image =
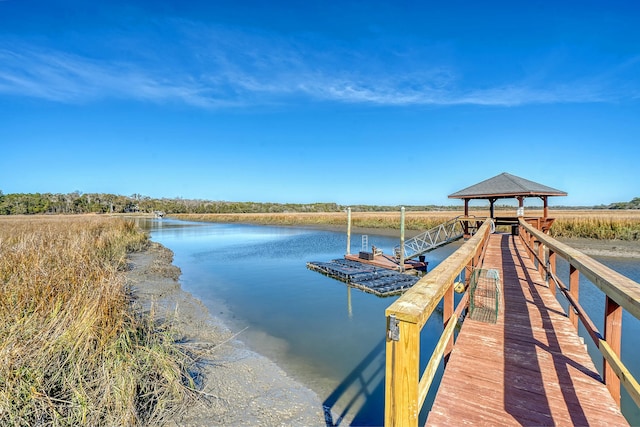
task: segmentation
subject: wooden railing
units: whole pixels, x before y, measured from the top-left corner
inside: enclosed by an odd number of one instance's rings
[[[603,379],[615,401],[620,405],[620,388],[622,384],[636,404],[640,407],[640,386],[619,358],[622,338],[622,309],[626,310],[637,319],[640,319],[640,284],[607,267],[579,251],[552,238],[531,225],[521,218],[519,224],[519,234],[530,253],[537,260],[540,273],[550,283],[549,287],[554,295],[557,286],[566,297],[570,305],[569,316],[577,331],[579,319],[603,356]],[[579,302],[579,281],[581,273],[606,295],[605,302],[604,336],[600,333]],[[569,263],[569,286],[565,285],[556,275],[556,258],[557,254]]]
[[[469,302],[467,292],[454,310],[454,292],[453,285],[463,270],[467,269],[467,279],[475,266],[480,266],[485,246],[494,224],[488,219],[470,239],[455,252],[425,276],[401,297],[386,309],[387,324],[385,398],[385,426],[417,426],[418,417],[440,362],[447,359],[453,347],[453,335],[457,321]],[[419,374],[420,342],[420,332],[441,300],[443,300],[443,312],[444,330],[422,375]]]

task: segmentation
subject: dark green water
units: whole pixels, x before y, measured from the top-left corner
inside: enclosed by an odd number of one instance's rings
[[[386,322],[384,311],[397,297],[381,298],[347,287],[342,283],[306,269],[306,261],[326,261],[342,257],[346,249],[346,234],[298,228],[226,224],[192,223],[163,219],[149,222],[152,239],[171,249],[175,255],[174,263],[182,269],[181,283],[184,288],[202,301],[214,316],[221,317],[234,332],[247,328],[239,337],[252,349],[273,360],[289,374],[316,392],[330,413],[327,424],[382,425],[384,409],[384,342]],[[623,360],[635,376],[640,378],[640,361],[637,356],[640,349],[640,323],[625,314],[623,321]],[[442,329],[441,316],[436,313],[423,329],[421,340],[421,365],[423,369]],[[588,282],[581,286],[581,300],[595,321],[603,319],[603,297]],[[635,260],[613,258],[599,259],[634,280],[640,281],[640,268]],[[430,270],[458,248],[460,244],[453,244],[427,254]],[[369,235],[369,242],[389,254],[398,242],[398,238]],[[622,402],[623,411],[632,424],[640,424],[640,413],[626,394]],[[355,253],[361,249],[361,235],[353,235],[351,251]],[[425,404],[423,420],[432,401],[438,377]],[[562,264],[557,269],[562,276]]]

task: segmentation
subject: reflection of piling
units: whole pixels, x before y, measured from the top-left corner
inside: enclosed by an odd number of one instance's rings
[[[347,294],[348,310],[348,314],[349,318],[352,318],[353,314],[352,311],[351,292],[351,287],[349,286],[347,286],[348,296]]]

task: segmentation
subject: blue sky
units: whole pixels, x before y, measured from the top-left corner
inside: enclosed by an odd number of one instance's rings
[[[404,205],[429,204],[462,204],[447,195],[505,171],[570,193],[568,197],[550,199],[550,205],[589,205],[628,201],[640,195],[640,3],[635,1],[446,1],[144,1],[0,0],[0,188],[4,193],[77,191],[235,201]]]

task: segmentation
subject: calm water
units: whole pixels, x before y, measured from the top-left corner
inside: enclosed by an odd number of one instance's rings
[[[182,269],[181,283],[184,289],[203,301],[213,315],[223,318],[233,331],[246,330],[239,336],[249,347],[273,360],[288,373],[315,391],[331,411],[329,421],[334,424],[382,425],[384,409],[384,342],[386,322],[383,311],[398,297],[381,298],[349,288],[342,283],[306,269],[306,261],[325,261],[342,257],[346,248],[346,234],[299,228],[256,226],[231,224],[193,223],[164,219],[149,221],[152,239],[171,249],[175,255],[174,263]],[[631,360],[636,364],[629,366],[633,374],[640,378],[640,360],[633,360],[633,350],[640,348],[640,328],[636,320],[624,318],[623,360],[627,363]],[[427,322],[421,337],[422,356],[421,367],[425,365],[441,331],[441,316],[437,314]],[[602,324],[603,300],[588,282],[581,286],[582,300],[596,322]],[[640,282],[640,267],[636,261],[613,258],[600,258],[602,262]],[[458,248],[460,244],[453,244],[427,254],[430,270]],[[369,242],[389,254],[398,242],[398,238],[369,236]],[[634,424],[640,423],[640,415],[632,402],[625,396],[622,409]],[[361,249],[361,235],[353,234],[351,251],[355,253]],[[433,399],[433,391],[424,406],[429,407]],[[563,274],[559,263],[559,275]]]

